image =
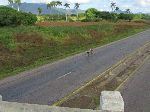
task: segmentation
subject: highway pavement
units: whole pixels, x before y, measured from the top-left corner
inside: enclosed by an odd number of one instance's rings
[[[123,89],[121,91],[123,97],[125,102],[125,112],[150,112],[150,57],[148,61],[147,59],[147,61],[134,75],[125,85]]]
[[[85,83],[90,80],[99,75],[114,64],[116,63],[123,58],[128,54],[131,53],[146,43],[150,41],[150,29],[148,30],[143,32],[135,35],[123,40],[110,44],[106,46],[100,47],[94,49],[94,53],[93,55],[88,57],[86,53],[77,54],[77,55],[66,58],[53,63],[48,64],[41,67],[36,68],[32,70],[21,73],[15,76],[9,77],[5,79],[0,81],[0,93],[3,97],[3,100],[15,102],[27,103],[44,104],[48,104],[50,105],[57,101]]]

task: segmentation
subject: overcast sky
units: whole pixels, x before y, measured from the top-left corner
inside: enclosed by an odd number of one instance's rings
[[[81,4],[80,8],[85,10],[86,9],[92,7],[96,8],[102,11],[105,10],[107,11],[112,9],[110,9],[110,5],[111,1],[112,1],[116,2],[118,7],[122,10],[124,10],[128,8],[130,8],[132,12],[143,12],[150,13],[150,0],[61,0],[59,1],[66,2],[72,3],[72,4],[77,2]],[[22,0],[22,2],[37,3],[47,3],[53,0]],[[8,3],[8,1],[6,0],[0,0],[0,5],[7,5]]]

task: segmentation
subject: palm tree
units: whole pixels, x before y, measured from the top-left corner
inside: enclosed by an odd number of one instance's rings
[[[60,1],[56,1],[56,6],[62,6],[62,2]],[[58,7],[58,19],[60,15],[60,11]]]
[[[53,2],[50,2],[51,5],[54,9],[57,5],[57,2],[56,1],[52,1]]]
[[[53,6],[51,3],[51,2],[47,4],[47,9],[50,9],[51,10]],[[53,18],[52,17],[52,19],[53,19]]]
[[[56,7],[57,5],[56,1],[53,1],[47,4],[47,9],[52,9],[52,7]],[[54,19],[53,16],[52,19]]]
[[[50,9],[50,11],[53,6],[53,4],[51,2],[47,4],[47,9]]]
[[[77,15],[77,19],[79,19],[78,8],[79,10],[80,4],[79,3],[75,3],[75,7],[74,8],[76,9]]]
[[[112,13],[113,11],[114,13],[114,9],[116,8],[116,3],[115,2],[111,2]]]
[[[11,6],[13,9],[13,5],[14,1],[12,0],[8,0],[8,2]]]
[[[65,3],[64,6],[65,6],[66,14],[66,21],[68,21],[68,19],[67,8],[70,8],[70,4],[69,3]]]
[[[57,6],[62,6],[62,2],[60,1],[56,1]]]
[[[131,10],[130,9],[126,9],[126,13],[129,14],[131,13]]]
[[[55,1],[50,2],[52,5],[52,7],[56,7],[57,6],[57,2]]]
[[[47,9],[51,9],[52,7],[50,3],[47,4]]]
[[[116,12],[119,11],[119,7],[116,7],[115,10]]]
[[[21,0],[15,0],[15,4],[16,3],[18,7],[18,11],[20,11]]]
[[[39,7],[38,9],[38,13],[40,16],[42,12],[42,8]]]

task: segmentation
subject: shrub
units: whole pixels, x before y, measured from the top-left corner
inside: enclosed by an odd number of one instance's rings
[[[34,23],[38,20],[37,19],[36,15],[32,14],[33,13],[28,13],[20,12],[17,17],[19,22],[17,23],[24,25],[29,25],[36,24]]]
[[[97,15],[98,10],[94,8],[90,8],[86,10],[85,13],[87,19],[95,19],[96,17],[96,13]]]
[[[0,7],[0,26],[6,26],[13,25],[17,24],[17,16],[16,18],[17,11],[16,10],[12,10],[11,8],[4,7]]]
[[[99,12],[101,11],[97,12],[96,17],[99,18],[106,20],[110,20],[115,21],[118,19],[118,15],[115,13],[105,12],[107,11]]]
[[[34,15],[30,13],[19,12],[11,8],[7,7],[3,7],[5,6],[1,7],[0,8],[0,26],[11,26],[22,25],[20,24],[25,25],[30,25],[34,24],[37,20],[36,15]]]
[[[81,22],[91,22],[91,20],[86,18],[87,19],[82,19]]]
[[[71,22],[75,22],[72,18],[68,18],[68,21]]]
[[[118,16],[119,19],[128,20],[130,21],[133,20],[134,16],[133,14],[126,14],[123,13],[119,14],[119,18]]]
[[[150,14],[142,14],[142,19],[149,20],[150,20]]]
[[[100,12],[97,12],[96,16],[97,18],[101,18],[107,20],[111,19],[111,16],[109,12],[104,12],[106,11],[102,12],[98,11]]]

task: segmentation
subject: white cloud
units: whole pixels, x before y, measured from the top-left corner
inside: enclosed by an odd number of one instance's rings
[[[59,0],[63,2],[75,3],[79,3],[83,4],[91,2],[93,0]],[[47,3],[51,1],[58,1],[56,0],[32,0],[33,3],[37,3],[38,2],[43,3]]]
[[[4,5],[8,4],[8,1],[6,0],[0,0],[0,5]]]
[[[150,6],[150,0],[138,0],[139,5],[144,6]]]
[[[73,3],[88,3],[92,1],[93,0],[67,0],[68,2]]]

